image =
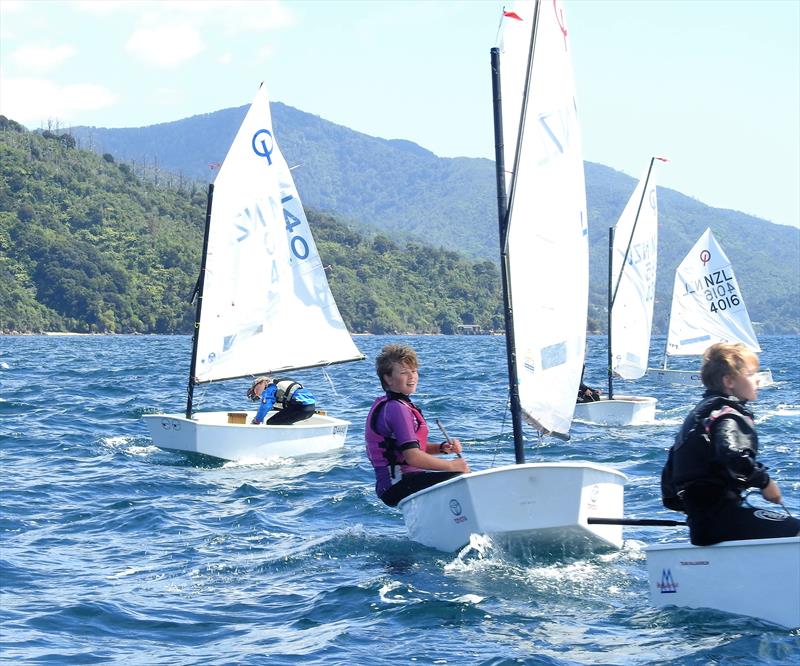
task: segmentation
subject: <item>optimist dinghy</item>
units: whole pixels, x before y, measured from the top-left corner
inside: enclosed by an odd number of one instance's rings
[[[656,401],[655,397],[620,395],[614,394],[613,375],[626,379],[637,379],[643,377],[647,371],[656,283],[658,214],[655,177],[653,172],[654,160],[667,161],[660,157],[652,157],[645,173],[632,194],[615,227],[609,227],[609,237],[607,381],[607,394],[597,401],[577,403],[575,410],[575,419],[601,425],[636,425],[653,423],[655,419]]]
[[[613,468],[589,462],[525,463],[522,418],[541,432],[567,439],[584,359],[588,295],[588,235],[583,165],[568,36],[561,2],[515,2],[512,12],[504,12],[501,48],[492,48],[498,203],[510,396],[516,464],[465,474],[410,495],[399,503],[410,539],[446,551],[454,551],[469,543],[471,534],[488,534],[496,540],[530,544],[532,548],[559,546],[611,550],[622,546],[622,527],[590,525],[586,518],[603,515],[622,515],[624,475]]]
[[[155,446],[234,460],[248,457],[301,456],[343,447],[349,422],[320,413],[293,425],[251,425],[255,412],[193,412],[194,385],[218,381],[288,373],[295,370],[363,359],[351,338],[336,306],[289,168],[275,140],[266,87],[262,84],[240,127],[213,185],[209,186],[205,234],[199,280],[196,288],[197,306],[185,413],[161,413],[143,415]]]
[[[667,367],[669,356],[701,356],[708,347],[719,342],[743,343],[752,351],[757,353],[762,351],[760,347],[741,293],[731,262],[709,228],[703,233],[676,270],[668,334],[662,368],[649,368],[647,375],[657,380],[670,383],[697,385],[701,383],[700,370],[680,370]],[[774,383],[771,370],[764,370],[758,374],[759,387],[765,387]]]

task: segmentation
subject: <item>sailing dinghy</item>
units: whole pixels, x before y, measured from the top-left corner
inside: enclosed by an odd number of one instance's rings
[[[701,356],[708,347],[718,342],[742,343],[755,353],[762,352],[749,317],[731,262],[708,227],[676,269],[668,334],[662,368],[648,368],[648,375],[659,381],[681,384],[700,384],[701,380],[699,371],[668,369],[668,357],[673,356]],[[771,371],[767,370],[758,374],[759,386],[764,387],[773,383]]]
[[[702,547],[685,543],[652,545],[646,548],[650,601],[656,607],[674,606],[693,608],[709,608],[762,619],[792,629],[800,628],[800,537],[729,541]]]
[[[410,539],[450,553],[469,543],[472,534],[485,534],[502,545],[524,545],[526,549],[608,549],[622,546],[622,528],[617,525],[592,525],[587,518],[622,511],[624,475],[613,468],[585,462],[525,463],[522,418],[541,432],[567,438],[584,359],[588,295],[588,237],[583,165],[573,77],[563,10],[560,2],[516,2],[512,12],[504,12],[501,48],[492,49],[498,204],[511,410],[516,464],[464,474],[411,495],[399,502]],[[509,173],[505,172],[505,163],[513,165]]]
[[[653,423],[655,419],[656,398],[647,396],[634,396],[614,394],[613,375],[626,379],[640,379],[647,371],[656,283],[658,215],[655,177],[653,173],[654,160],[667,161],[659,157],[652,157],[649,166],[632,194],[615,227],[609,227],[609,239],[607,381],[607,394],[598,401],[578,403],[575,410],[575,419],[602,425],[636,425]]]
[[[293,425],[251,425],[255,412],[192,411],[195,385],[265,375],[277,376],[297,370],[363,359],[347,330],[333,298],[292,175],[275,139],[266,87],[262,83],[238,131],[213,185],[209,186],[204,245],[196,293],[197,303],[185,414],[147,414],[143,416],[156,447],[203,454],[230,460],[319,453],[343,446],[349,422],[320,413]]]

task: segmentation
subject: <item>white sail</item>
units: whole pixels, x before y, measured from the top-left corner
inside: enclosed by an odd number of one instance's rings
[[[655,176],[650,166],[643,175],[628,202],[615,227],[612,257],[612,293],[616,289],[611,316],[611,348],[612,372],[625,379],[638,379],[646,374],[649,352],[655,291],[657,260],[657,225],[658,215]]]
[[[583,164],[568,33],[561,1],[516,2],[511,9],[521,20],[506,15],[503,19],[500,68],[504,115],[504,142],[507,156],[506,169],[510,171],[508,248],[510,271],[510,297],[513,314],[520,399],[525,420],[543,431],[564,435],[568,434],[583,366],[588,296],[588,235]],[[533,35],[534,43],[527,105],[523,107],[525,76],[529,62],[529,45]]]
[[[709,345],[719,342],[741,342],[754,352],[761,351],[746,308],[730,261],[714,237],[710,229],[706,230],[676,270],[667,346],[667,355],[701,355]]]
[[[291,174],[275,138],[266,88],[262,83],[216,177],[213,194],[194,378],[198,383],[328,364],[362,358],[347,330],[333,298]]]

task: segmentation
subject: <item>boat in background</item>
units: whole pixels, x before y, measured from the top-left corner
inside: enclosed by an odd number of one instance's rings
[[[159,413],[142,415],[156,447],[202,454],[230,460],[319,453],[343,446],[349,422],[318,412],[305,421],[289,425],[251,425],[255,412],[193,412],[193,388],[199,384],[266,375],[277,376],[297,370],[363,359],[347,330],[333,298],[292,175],[275,139],[266,87],[262,83],[242,123],[213,184],[209,186],[205,232],[199,279],[195,291],[197,302],[185,413]]]
[[[647,375],[653,379],[672,383],[696,385],[702,383],[699,370],[679,370],[667,368],[669,356],[701,356],[710,345],[721,342],[742,343],[754,353],[762,352],[755,333],[730,261],[708,227],[676,269],[668,334],[662,368],[649,368]],[[774,384],[770,369],[758,373],[759,388]]]
[[[622,527],[588,524],[589,516],[622,515],[625,476],[615,469],[589,462],[525,463],[522,417],[540,432],[567,439],[584,360],[588,297],[588,234],[583,166],[573,75],[561,2],[516,2],[511,12],[504,11],[501,46],[492,50],[496,158],[503,293],[511,411],[516,464],[464,474],[408,496],[399,503],[410,539],[451,553],[469,543],[472,534],[488,535],[498,544],[530,548],[594,550],[622,547]]]
[[[634,396],[614,394],[613,375],[626,379],[639,379],[646,374],[650,346],[657,267],[658,209],[655,177],[653,172],[654,160],[667,161],[661,157],[652,157],[645,173],[639,181],[615,227],[609,227],[608,294],[607,393],[598,400],[576,403],[575,418],[582,421],[604,425],[640,425],[655,422],[656,398],[647,396]]]
[[[656,544],[646,548],[650,600],[655,607],[709,608],[762,619],[790,629],[800,628],[800,537],[729,541],[703,547],[686,544]]]

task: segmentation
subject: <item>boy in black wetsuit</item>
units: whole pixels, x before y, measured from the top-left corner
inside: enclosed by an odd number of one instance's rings
[[[782,501],[780,490],[763,465],[757,461],[758,441],[752,412],[744,405],[757,397],[757,372],[760,366],[757,357],[742,344],[717,343],[704,352],[701,378],[707,389],[702,400],[686,418],[669,453],[661,478],[662,500],[667,508],[687,513],[691,544],[710,545],[721,541],[794,536],[800,534],[800,521],[783,512],[755,508],[743,505],[742,493],[749,488],[758,488],[766,500],[778,504]]]

